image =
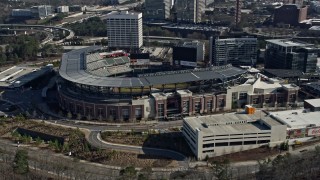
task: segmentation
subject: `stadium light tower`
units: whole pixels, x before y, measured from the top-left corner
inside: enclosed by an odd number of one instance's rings
[[[241,20],[241,0],[236,0],[235,15],[235,25],[238,26]]]

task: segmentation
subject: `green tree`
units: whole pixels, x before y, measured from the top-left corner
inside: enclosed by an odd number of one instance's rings
[[[4,54],[1,54],[0,59],[0,64],[3,63],[5,63],[7,61],[7,57],[6,54],[2,53]]]
[[[20,174],[25,174],[29,172],[28,157],[28,152],[25,150],[17,150],[14,160],[13,165],[13,169],[15,173]]]
[[[128,167],[127,167],[123,169],[120,171],[120,175],[127,179],[135,179],[137,175],[137,170],[134,168],[136,167],[130,166]]]
[[[215,177],[219,180],[227,180],[231,179],[231,174],[230,161],[227,159],[225,159],[221,161],[214,161],[210,164],[212,164],[213,173]]]

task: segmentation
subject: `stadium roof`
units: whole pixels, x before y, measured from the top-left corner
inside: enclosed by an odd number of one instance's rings
[[[204,69],[191,70],[171,71],[149,74],[145,74],[138,77],[132,77],[128,78],[124,77],[106,77],[96,76],[91,74],[86,71],[85,66],[85,61],[86,53],[99,50],[103,47],[97,46],[92,46],[82,49],[76,50],[63,54],[60,68],[59,73],[61,77],[65,79],[76,83],[89,85],[93,86],[116,87],[134,87],[149,86],[163,84],[183,83],[186,82],[207,80],[216,79],[225,79],[240,75],[247,71],[230,65],[225,66],[208,68]]]
[[[297,70],[283,69],[264,69],[264,73],[265,72],[271,75],[282,78],[286,78],[299,77],[303,75],[302,71]]]

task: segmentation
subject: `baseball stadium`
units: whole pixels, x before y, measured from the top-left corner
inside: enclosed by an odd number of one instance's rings
[[[143,67],[148,67],[146,71],[142,71],[133,66],[132,61],[137,62],[137,59],[132,60],[129,55],[122,51],[118,51],[108,52],[100,46],[92,46],[85,48],[76,50],[63,54],[59,71],[60,77],[57,82],[60,107],[65,111],[87,120],[128,121],[128,122],[153,119],[168,119],[179,116],[185,116],[193,115],[197,113],[211,113],[224,110],[225,102],[225,97],[224,90],[230,82],[234,82],[247,71],[230,65],[215,67],[181,70],[163,71],[164,67],[154,66],[150,63]]]

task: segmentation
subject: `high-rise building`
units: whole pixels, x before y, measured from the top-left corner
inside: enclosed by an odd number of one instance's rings
[[[235,13],[235,24],[237,27],[240,22],[241,20],[241,0],[236,0]]]
[[[177,21],[188,22],[197,23],[201,22],[202,15],[204,11],[205,5],[205,0],[176,0],[175,3],[175,7],[176,11]]]
[[[283,0],[283,3],[286,4],[296,4],[300,6],[303,6],[303,0]]]
[[[317,57],[319,50],[312,44],[304,43],[304,42],[287,39],[274,39],[270,40],[267,40],[266,50],[265,57],[265,69],[286,69],[299,70],[308,73],[315,72],[317,65]]]
[[[203,42],[195,41],[189,41],[185,42],[180,42],[177,46],[173,47],[173,64],[176,66],[195,67],[196,67],[198,63],[200,63],[204,61],[204,44]]]
[[[255,65],[257,60],[257,39],[255,38],[238,38],[220,39],[216,39],[212,37],[210,39],[210,60],[213,65],[218,66],[229,64],[231,64],[235,66],[239,66],[244,65],[244,66],[251,65]]]
[[[169,19],[170,17],[170,12],[172,4],[172,0],[145,0],[145,4],[144,17],[145,19],[162,20]]]
[[[274,12],[274,24],[276,25],[281,23],[286,24],[288,24],[292,26],[297,26],[301,21],[306,20],[307,16],[307,6],[304,6],[300,7],[299,5],[293,4],[287,4],[275,9]]]
[[[108,46],[111,48],[123,48],[136,49],[140,48],[143,44],[143,40],[142,19],[142,13],[123,11],[114,11],[106,15],[107,32],[108,40]]]

